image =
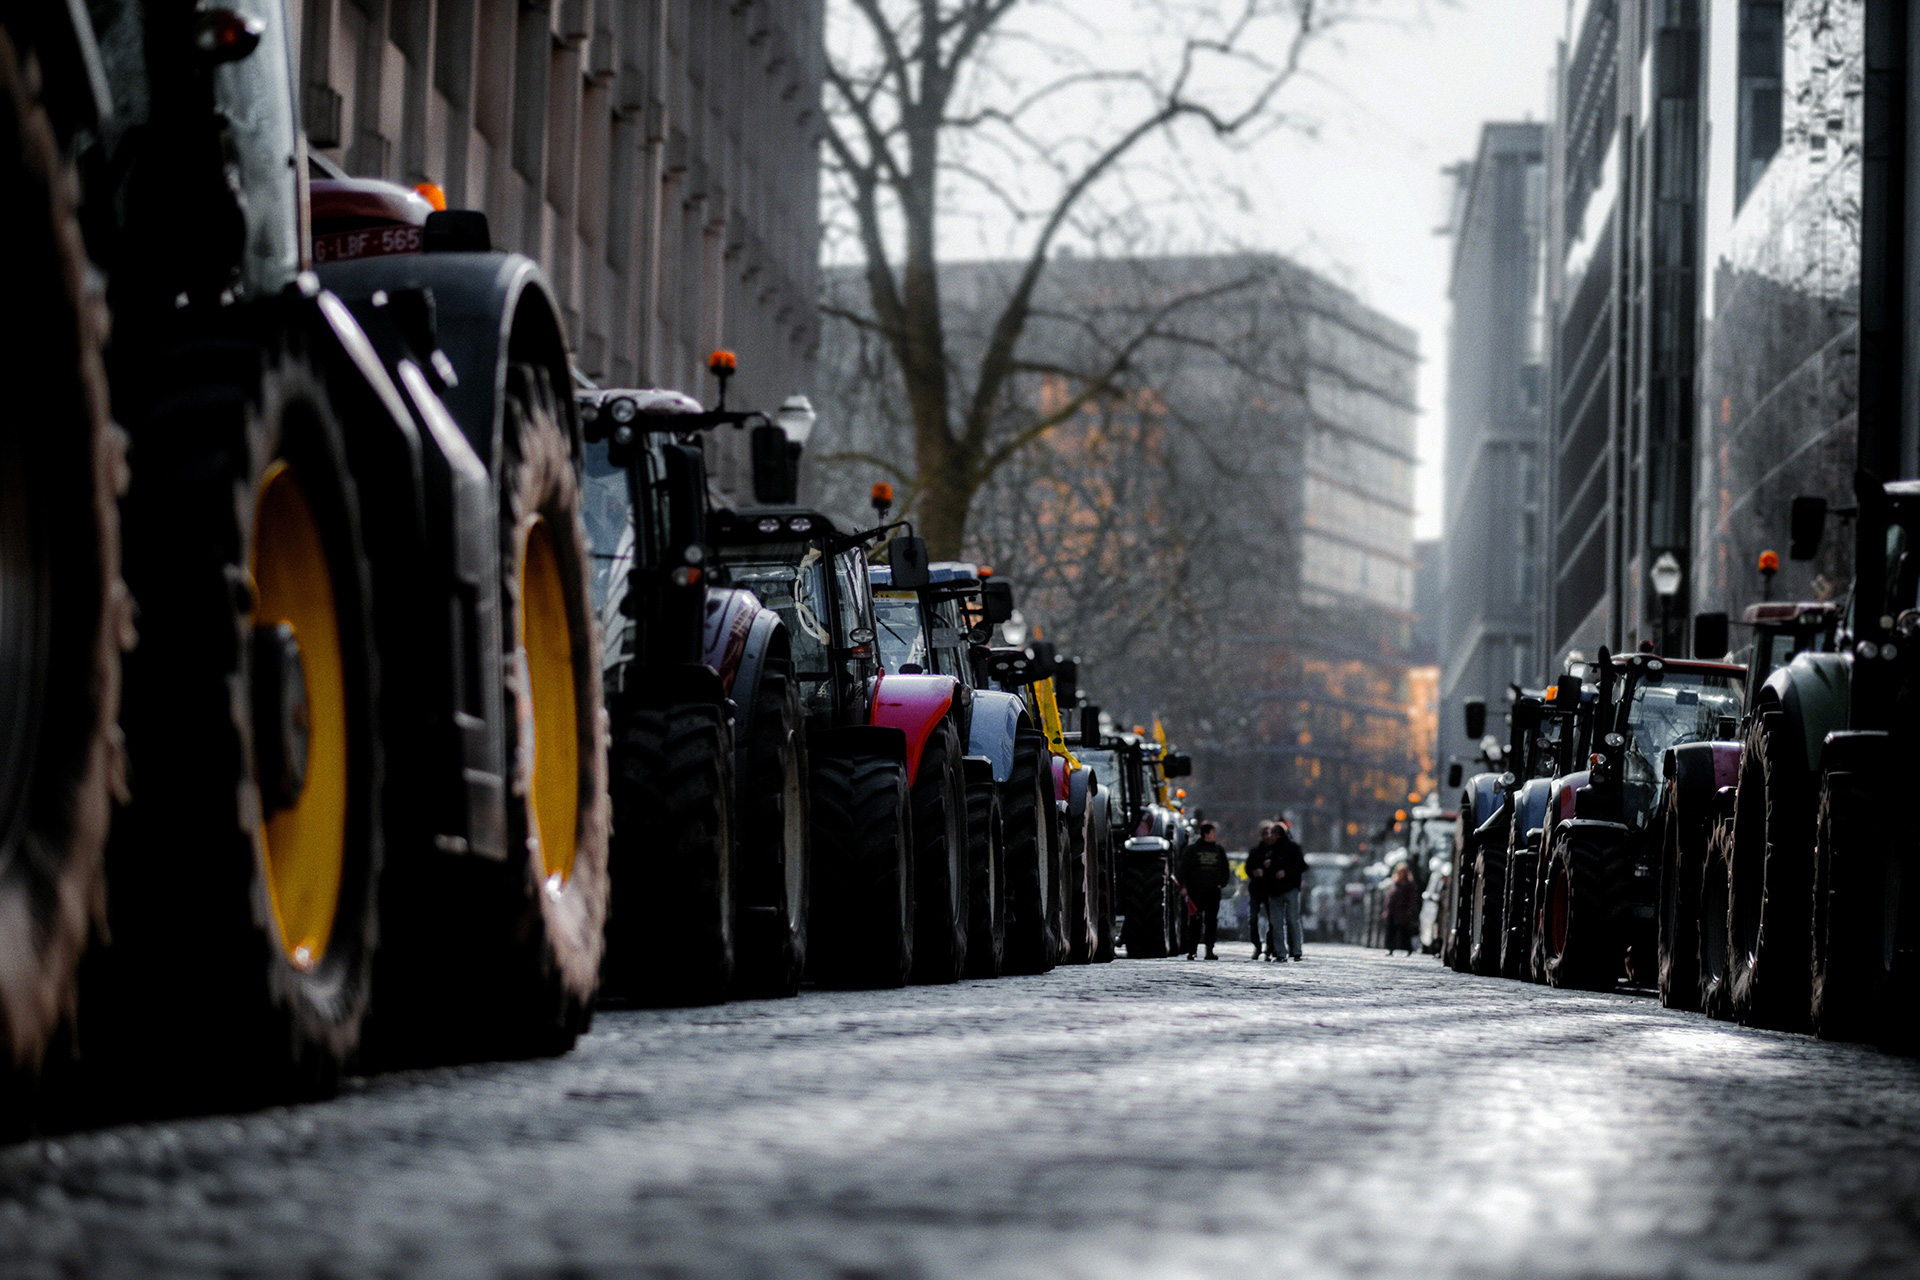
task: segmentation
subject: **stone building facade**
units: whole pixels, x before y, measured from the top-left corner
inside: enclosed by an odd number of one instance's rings
[[[822,0],[289,0],[306,129],[311,147],[354,175],[441,185],[451,206],[484,210],[496,245],[539,260],[556,290],[579,367],[605,385],[663,385],[712,398],[705,355],[725,345],[742,357],[735,401],[765,406],[811,386],[816,349]],[[742,483],[741,450],[722,445],[718,473],[724,490]]]

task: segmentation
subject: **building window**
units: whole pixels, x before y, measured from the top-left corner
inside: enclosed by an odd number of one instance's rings
[[[1783,5],[1780,0],[1742,0],[1739,11],[1737,103],[1736,210],[1741,207],[1780,146],[1782,128]]]

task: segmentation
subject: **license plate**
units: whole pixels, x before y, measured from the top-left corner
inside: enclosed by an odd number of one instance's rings
[[[421,228],[413,225],[400,225],[332,233],[314,236],[312,259],[315,264],[377,256],[419,252],[421,248]]]

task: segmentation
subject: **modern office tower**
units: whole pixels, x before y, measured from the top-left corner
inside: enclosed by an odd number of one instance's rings
[[[1541,277],[1545,186],[1544,129],[1538,123],[1492,123],[1484,126],[1475,159],[1452,170],[1458,184],[1451,227],[1453,250],[1443,484],[1441,575],[1435,636],[1440,663],[1440,761],[1474,759],[1477,747],[1465,739],[1458,707],[1466,697],[1485,697],[1495,706],[1513,683],[1537,683],[1543,662],[1540,637],[1544,612],[1542,560],[1543,339]]]

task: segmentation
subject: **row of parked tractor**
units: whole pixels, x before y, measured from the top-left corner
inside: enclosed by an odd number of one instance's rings
[[[1920,554],[1920,484],[1859,477],[1854,505],[1833,511],[1823,498],[1798,498],[1793,507],[1791,554],[1799,560],[1817,555],[1830,518],[1842,517],[1857,539],[1857,581],[1843,602],[1756,602],[1736,624],[1720,613],[1695,618],[1693,660],[1644,652],[1571,657],[1551,685],[1510,691],[1507,741],[1487,736],[1485,701],[1467,701],[1466,732],[1481,741],[1485,770],[1462,780],[1454,855],[1441,896],[1441,954],[1454,969],[1579,989],[1656,988],[1664,1005],[1757,1026],[1912,1049],[1919,1020],[1913,1007],[1920,877],[1905,875],[1916,848],[1898,796],[1920,746]]]
[[[1140,955],[1171,950],[1185,822],[1167,787],[1188,765],[1147,734],[1107,732],[1049,646],[996,644],[1013,592],[981,565],[935,563],[882,493],[864,526],[795,504],[798,442],[812,410],[798,397],[773,414],[726,406],[732,356],[715,356],[716,405],[668,390],[596,387],[572,366],[561,312],[534,261],[492,249],[484,215],[443,208],[437,192],[348,177],[305,151],[281,2],[107,1],[8,6],[0,16],[0,236],[11,252],[0,478],[0,1132],[75,1118],[244,1105],[323,1092],[346,1071],[565,1051],[604,997],[659,1004],[793,994],[803,980],[869,988],[1111,960],[1122,928]],[[742,432],[753,459],[753,502],[716,502],[706,452],[717,431]]]

